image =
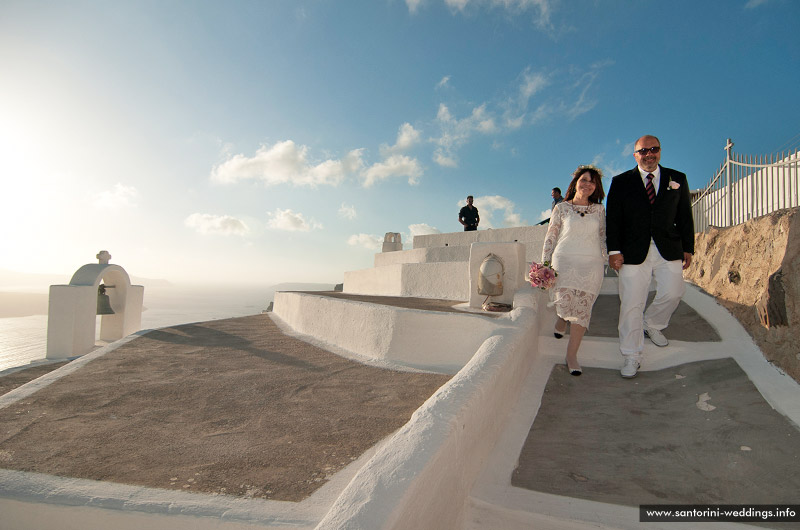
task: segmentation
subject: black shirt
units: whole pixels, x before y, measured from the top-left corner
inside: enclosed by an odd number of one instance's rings
[[[478,224],[479,219],[478,208],[474,207],[465,206],[460,209],[459,218],[465,222],[467,226],[473,226]]]

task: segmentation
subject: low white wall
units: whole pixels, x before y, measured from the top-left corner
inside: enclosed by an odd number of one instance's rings
[[[469,269],[468,262],[450,262],[411,264],[403,265],[401,292],[402,296],[432,298],[465,301],[469,299]]]
[[[401,293],[402,274],[403,264],[397,264],[367,269],[352,271],[345,271],[343,279],[343,292],[354,294],[362,294],[386,296],[399,296]]]
[[[421,263],[426,261],[427,249],[413,249],[411,250],[402,250],[387,252],[376,253],[374,256],[374,267],[379,267],[405,263]]]
[[[523,307],[511,312],[514,327],[498,330],[484,342],[464,369],[436,392],[365,466],[357,474],[316,529],[365,529],[460,528],[463,522],[464,506],[470,491],[505,423],[512,405],[517,399],[523,383],[538,352],[536,309]]]
[[[400,263],[355,271],[344,272],[343,293],[382,296],[404,296],[466,301],[469,297],[468,261],[456,261],[454,262],[420,263]]]
[[[402,263],[420,263],[443,262],[467,261],[469,257],[469,247],[448,246],[446,247],[420,248],[408,250],[377,253],[374,259],[374,266],[377,267]]]
[[[461,246],[468,247],[475,242],[518,242],[526,245],[526,261],[539,261],[545,236],[547,231],[547,225],[541,226],[532,226],[485,230],[480,230],[468,232],[457,232],[416,236],[413,240],[413,248],[448,247]]]
[[[370,304],[305,293],[276,292],[273,313],[296,332],[308,335],[352,354],[357,358],[413,368],[449,373],[455,373],[466,365],[484,340],[498,329],[511,324],[509,317],[492,318],[468,313],[441,313]]]

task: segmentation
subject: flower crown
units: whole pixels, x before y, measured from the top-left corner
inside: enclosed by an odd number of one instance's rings
[[[573,176],[577,176],[588,170],[594,171],[598,174],[600,178],[603,178],[603,173],[601,169],[591,164],[586,165],[580,165],[573,174]]]

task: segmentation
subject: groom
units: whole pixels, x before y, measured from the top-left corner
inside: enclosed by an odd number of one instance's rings
[[[625,361],[620,374],[626,378],[634,378],[640,366],[645,334],[657,346],[668,346],[668,341],[661,332],[667,326],[685,291],[682,270],[690,265],[694,248],[694,229],[687,178],[685,174],[659,165],[661,144],[655,136],[646,135],[637,140],[634,150],[637,167],[614,177],[607,196],[607,243],[610,267],[619,273],[620,316],[619,323],[620,349]],[[649,286],[653,277],[656,282],[656,296],[645,312]]]

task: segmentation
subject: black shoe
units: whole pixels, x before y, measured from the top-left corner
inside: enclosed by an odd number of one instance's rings
[[[565,359],[565,364],[571,376],[579,376],[583,373],[580,367],[575,369],[569,367],[568,361],[567,363]]]

